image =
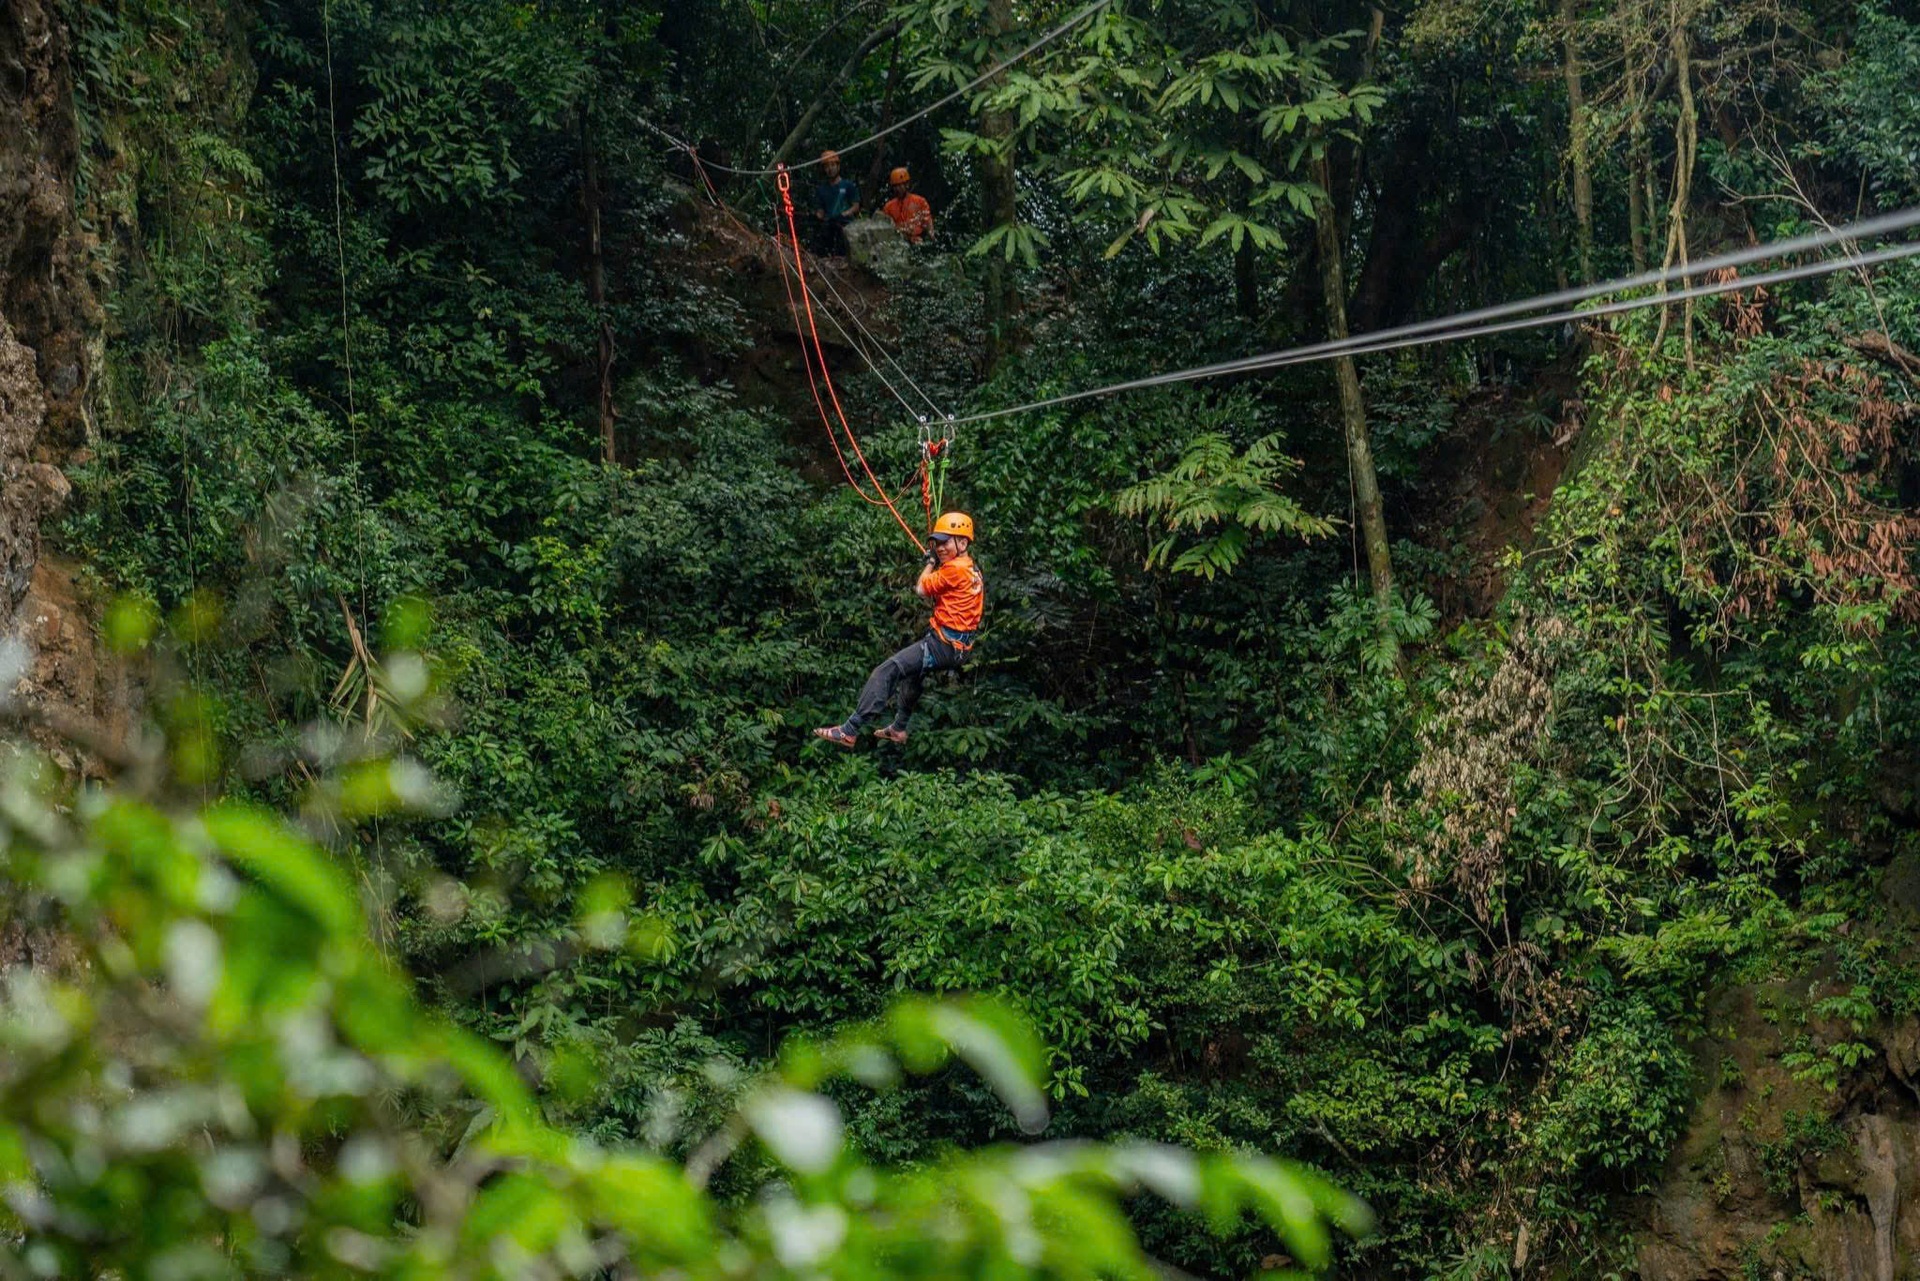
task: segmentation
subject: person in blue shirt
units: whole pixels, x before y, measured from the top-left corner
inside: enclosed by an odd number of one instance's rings
[[[823,153],[821,159],[825,180],[816,187],[814,193],[815,207],[814,216],[819,225],[815,241],[815,252],[824,255],[845,257],[848,252],[845,228],[861,212],[859,186],[852,180],[841,176],[840,156],[832,150]]]

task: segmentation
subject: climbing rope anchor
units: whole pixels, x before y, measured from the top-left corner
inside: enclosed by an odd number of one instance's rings
[[[947,473],[950,465],[953,441],[951,437],[936,435],[935,430],[924,417],[920,421],[920,475],[923,503],[929,528],[931,528],[936,511],[944,510],[944,496]]]

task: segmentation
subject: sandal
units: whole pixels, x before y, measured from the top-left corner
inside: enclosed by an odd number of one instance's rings
[[[855,735],[847,733],[843,727],[837,726],[816,728],[813,732],[816,737],[842,748],[852,748],[856,746],[858,741]]]
[[[892,726],[888,726],[874,730],[874,737],[883,740],[899,745],[904,745],[907,741],[909,736],[907,730]]]

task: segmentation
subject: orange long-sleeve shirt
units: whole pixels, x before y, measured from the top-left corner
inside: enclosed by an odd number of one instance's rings
[[[933,233],[934,226],[930,203],[918,194],[911,193],[885,202],[883,210],[910,243],[918,244]]]
[[[971,556],[963,554],[941,566],[923,571],[918,582],[919,594],[935,602],[930,622],[934,628],[951,633],[971,633],[979,630],[984,611],[984,578]]]

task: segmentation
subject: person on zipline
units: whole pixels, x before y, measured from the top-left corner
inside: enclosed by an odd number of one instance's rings
[[[846,227],[860,212],[860,193],[857,183],[841,176],[841,162],[837,152],[828,149],[821,158],[825,181],[816,186],[814,193],[815,208],[814,217],[819,224],[815,241],[815,252],[823,256],[845,257],[848,253]]]
[[[875,737],[899,744],[907,742],[909,721],[921,695],[925,676],[931,672],[957,669],[966,662],[980,627],[984,608],[984,578],[969,553],[975,529],[970,516],[955,511],[941,516],[934,524],[926,564],[916,584],[917,595],[934,603],[927,635],[875,667],[859,695],[856,712],[843,724],[815,729],[815,736],[846,749],[856,746],[861,726],[882,716],[890,697],[897,696],[893,722],[874,731]]]
[[[911,190],[911,176],[907,167],[893,169],[890,178],[890,188],[893,198],[884,204],[883,210],[910,244],[917,245],[932,237],[934,227],[932,212],[929,201]]]

